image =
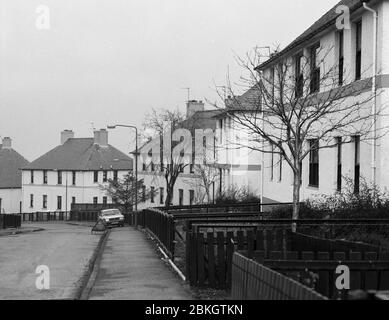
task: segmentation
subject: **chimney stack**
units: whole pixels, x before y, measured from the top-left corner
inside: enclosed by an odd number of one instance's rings
[[[74,132],[71,130],[65,130],[61,132],[61,145],[62,145],[69,139],[74,138]]]
[[[104,147],[108,146],[108,131],[105,129],[100,129],[99,131],[95,131],[94,134],[94,144]]]
[[[12,147],[12,139],[9,137],[4,137],[2,143],[2,148],[5,149],[11,149]]]
[[[204,109],[205,105],[204,105],[203,101],[192,100],[187,102],[187,117],[188,119],[192,117],[196,112],[200,112],[205,110]]]

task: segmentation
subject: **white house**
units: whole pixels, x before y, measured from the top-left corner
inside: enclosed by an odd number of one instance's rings
[[[28,165],[29,163],[26,159],[12,148],[12,141],[10,137],[5,137],[0,145],[0,213],[19,213],[22,209],[22,188],[21,177],[22,175],[21,168]]]
[[[100,186],[109,179],[121,178],[133,169],[133,160],[122,152],[108,144],[108,132],[104,129],[94,132],[94,138],[74,138],[74,131],[68,130],[61,132],[61,144],[23,168],[22,175],[22,186],[23,212],[33,212],[70,211],[71,203],[111,203],[112,199],[108,198]]]
[[[212,202],[216,199],[220,191],[219,185],[220,179],[218,175],[219,169],[215,167],[207,167],[209,186],[210,199],[205,199],[204,180],[200,178],[198,168],[192,164],[192,165],[187,164],[183,166],[182,171],[179,175],[175,184],[172,205],[189,205],[207,201]],[[143,179],[145,188],[152,191],[153,196],[148,200],[139,204],[138,208],[155,207],[164,206],[166,197],[166,181],[164,176],[165,172],[161,171],[157,164],[147,162],[142,155],[148,154],[154,143],[159,142],[160,138],[155,138],[140,148],[140,157],[138,165],[138,171],[139,179]],[[205,110],[205,104],[201,101],[192,100],[187,103],[187,116],[185,121],[179,126],[190,130],[194,140],[194,130],[199,129],[207,130],[208,129],[215,131],[217,121],[215,117],[223,111],[217,110]],[[212,150],[215,150],[215,141],[212,141]]]
[[[345,103],[350,103],[360,98],[364,102],[366,96],[379,91],[375,98],[368,102],[370,110],[378,110],[389,104],[389,2],[374,0],[364,2],[355,0],[344,0],[329,11],[283,50],[272,56],[256,69],[267,79],[274,79],[274,69],[281,63],[287,61],[295,66],[295,75],[290,77],[294,81],[300,77],[310,77],[315,72],[322,74],[332,66],[337,66],[337,82],[313,89],[313,94],[327,93],[346,86],[360,86],[361,90],[356,94],[346,98]],[[379,137],[376,142],[362,141],[358,138],[358,129],[355,130],[352,143],[345,144],[339,143],[331,149],[322,149],[309,155],[302,164],[302,178],[301,196],[303,200],[319,194],[331,194],[344,188],[344,177],[349,177],[358,185],[361,177],[380,186],[382,190],[387,191],[389,186],[389,135]],[[293,174],[288,165],[279,161],[278,155],[268,153],[260,160],[263,164],[262,195],[270,201],[283,202],[292,202]],[[344,16],[346,20],[346,29],[339,28],[340,9],[345,10],[341,5],[350,9],[350,28],[347,28],[348,16]],[[306,74],[298,67],[302,56],[309,60],[311,70]],[[388,117],[380,116],[376,126],[380,128],[389,127]],[[302,88],[303,95],[312,95],[312,88]],[[334,133],[333,140],[344,141],[345,137]]]

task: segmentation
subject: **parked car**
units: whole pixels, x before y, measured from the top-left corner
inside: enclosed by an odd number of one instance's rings
[[[121,210],[115,209],[108,209],[106,210],[101,210],[99,214],[98,219],[102,221],[108,226],[119,226],[123,227],[124,225],[124,217],[120,211]]]

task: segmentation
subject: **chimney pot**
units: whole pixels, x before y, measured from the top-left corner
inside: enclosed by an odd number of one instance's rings
[[[9,137],[4,137],[2,143],[2,148],[5,149],[11,149],[12,147],[12,139]]]

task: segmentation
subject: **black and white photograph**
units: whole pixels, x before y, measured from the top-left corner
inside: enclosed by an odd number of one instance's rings
[[[146,319],[231,316],[248,318],[249,301],[259,306],[276,301],[389,301],[389,0],[277,0],[0,0],[0,301],[46,301],[73,300],[124,301]]]

